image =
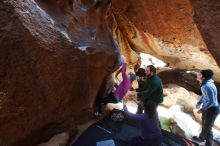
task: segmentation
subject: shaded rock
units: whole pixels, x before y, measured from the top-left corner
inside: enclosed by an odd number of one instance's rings
[[[219,10],[220,5],[220,1],[216,0],[190,0],[194,9],[194,13],[193,17],[202,36],[202,37],[210,51],[212,55],[215,59],[218,64],[219,67],[220,65],[220,46],[220,22],[219,24],[220,16],[220,8]]]
[[[164,85],[165,84],[176,84],[190,91],[192,91],[199,94],[201,93],[200,91],[200,87],[199,83],[196,79],[196,76],[192,74],[188,73],[186,73],[187,70],[176,69],[173,69],[169,70],[163,71],[158,74],[161,79]]]
[[[4,0],[0,2],[0,45],[0,116],[0,145],[32,146],[49,139],[50,137],[67,129],[74,129],[77,125],[92,119],[93,106],[104,79],[112,73],[119,65],[118,61],[119,51],[115,46],[114,42],[105,22],[110,1],[104,0],[98,2],[94,0],[86,1],[71,1],[67,0],[61,1],[51,0],[47,1],[39,0]]]

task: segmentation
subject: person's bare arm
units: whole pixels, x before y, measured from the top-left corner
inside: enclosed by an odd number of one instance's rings
[[[122,70],[122,68],[121,68],[116,72],[115,77],[117,78],[119,74]]]
[[[137,99],[137,92],[133,91],[128,91],[125,96],[126,99],[132,100],[136,101]]]

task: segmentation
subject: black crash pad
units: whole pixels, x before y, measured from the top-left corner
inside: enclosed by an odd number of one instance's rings
[[[115,146],[129,146],[128,141],[132,139],[132,138],[136,136],[140,136],[141,132],[138,126],[138,124],[131,120],[125,117],[123,111],[117,110],[113,110],[110,114],[100,121],[94,124],[87,128],[87,130],[83,132],[81,136],[71,145],[74,146],[97,146],[97,143],[102,142],[100,141],[113,142]],[[163,136],[163,146],[198,146],[198,145],[178,136],[173,134],[173,133],[162,130]],[[108,143],[110,144],[100,145],[103,146],[107,145],[109,146],[113,146],[112,143]]]

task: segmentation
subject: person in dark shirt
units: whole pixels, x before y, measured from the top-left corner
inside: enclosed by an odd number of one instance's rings
[[[152,65],[148,65],[146,69],[146,79],[143,85],[143,87],[137,88],[136,91],[129,91],[126,96],[127,98],[132,97],[134,101],[138,100],[143,102],[142,103],[147,100],[150,100],[156,103],[157,106],[161,103],[163,102],[163,87],[162,82],[158,76],[156,74],[156,68]],[[141,106],[139,103],[138,106]]]
[[[137,121],[141,129],[141,136],[135,137],[130,141],[131,146],[158,146],[161,144],[162,140],[162,133],[158,123],[159,123],[159,120],[158,115],[156,110],[157,106],[154,101],[148,100],[144,102],[144,106],[145,112],[141,114],[134,114],[129,112],[126,105],[127,100],[125,97],[123,100],[123,104],[124,112],[127,118]]]

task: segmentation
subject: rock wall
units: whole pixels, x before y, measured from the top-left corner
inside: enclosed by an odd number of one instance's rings
[[[186,89],[195,93],[199,95],[201,95],[201,91],[199,82],[196,79],[196,75],[192,73],[187,73],[187,70],[177,69],[171,69],[173,70],[169,70],[161,72],[158,74],[159,76],[163,82],[163,84],[175,84],[185,88]],[[220,89],[220,83],[216,82],[215,83],[217,89]],[[220,90],[218,90],[218,100],[220,103]]]
[[[75,126],[90,119],[92,115],[92,108],[98,92],[103,81],[118,65],[118,51],[113,42],[112,37],[106,25],[105,21],[110,1],[104,0],[98,2],[94,0],[86,1],[61,1],[51,0],[47,1],[21,0],[2,0],[0,6],[0,69],[0,145],[30,146],[41,142],[55,134]]]
[[[216,0],[190,0],[194,9],[194,13],[193,17],[195,21],[202,36],[202,37],[206,44],[209,50],[215,59],[218,64],[219,67],[220,65],[220,21],[220,1]]]
[[[218,76],[220,70],[215,60],[219,57],[218,49],[219,45],[217,43],[219,39],[216,39],[215,44],[216,47],[211,46],[204,37],[203,33],[208,33],[209,29],[203,30],[197,28],[197,24],[194,20],[194,8],[189,0],[183,0],[179,1],[167,0],[163,1],[159,0],[138,0],[134,1],[130,0],[113,0],[113,7],[112,9],[113,13],[110,25],[113,31],[114,38],[118,41],[123,53],[128,58],[130,58],[130,62],[134,63],[138,60],[136,56],[141,52],[150,54],[162,60],[167,63],[172,67],[182,69],[194,69],[194,70],[210,68],[214,70],[215,74],[215,79],[220,82],[220,76]],[[218,34],[218,16],[212,16],[216,12],[218,15],[218,4],[212,9],[211,4],[205,7],[205,3],[209,3],[208,1],[204,2],[194,0],[196,5],[198,2],[198,7],[195,8],[196,12],[203,12],[199,18],[205,18],[211,16],[205,23],[206,22],[208,29],[209,23],[208,25],[209,19],[216,23],[211,24],[212,31],[210,33],[217,38]],[[203,3],[200,11],[200,3]],[[213,6],[216,1],[212,2]],[[212,13],[206,12],[207,11],[212,11]],[[203,7],[208,9],[203,10]]]
[[[169,70],[161,72],[158,74],[161,79],[163,82],[163,84],[175,84],[185,88],[186,89],[190,91],[192,91],[197,94],[199,95],[201,94],[199,82],[196,79],[196,75],[195,75],[191,73],[187,73],[186,70],[178,69],[171,69],[173,70]]]
[[[165,77],[164,82],[170,83],[181,82],[184,86],[188,86],[192,90],[197,90],[192,84],[192,76],[185,76],[181,71],[203,69],[210,68],[214,70],[215,74],[214,80],[220,82],[219,55],[219,3],[217,0],[183,0],[179,1],[169,0],[113,0],[111,9],[109,9],[111,0],[19,0],[1,0],[0,5],[0,106],[0,145],[9,145],[24,146],[34,145],[47,139],[54,135],[72,127],[73,129],[79,124],[91,119],[93,107],[96,99],[110,89],[112,83],[110,74],[119,66],[119,45],[121,53],[125,55],[131,66],[140,62],[139,53],[141,52],[150,54],[164,61],[174,68],[183,69],[172,72],[166,72],[161,76]],[[175,80],[178,76],[180,80]]]

